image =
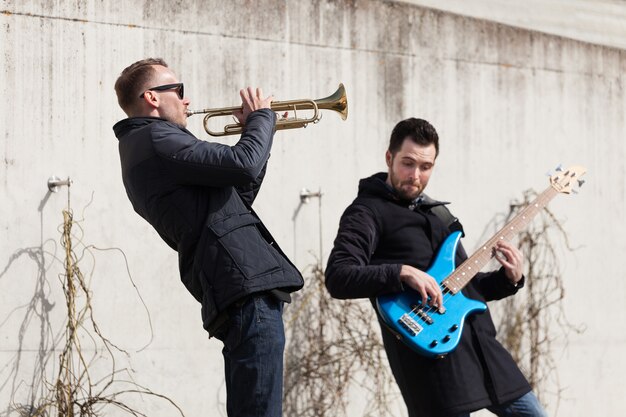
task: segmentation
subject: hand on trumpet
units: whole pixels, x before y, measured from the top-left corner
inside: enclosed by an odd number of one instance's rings
[[[249,114],[256,110],[267,108],[271,108],[271,102],[275,99],[271,95],[267,97],[263,98],[263,93],[261,88],[254,89],[251,87],[240,89],[240,94],[242,101],[242,108],[234,111],[233,114],[240,124],[244,124]]]

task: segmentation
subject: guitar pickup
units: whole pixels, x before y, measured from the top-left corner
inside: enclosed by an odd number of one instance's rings
[[[424,320],[426,323],[430,325],[434,323],[434,321],[431,317],[431,316],[427,314],[424,310],[422,306],[414,305],[413,304],[412,308],[414,312],[418,315],[420,319]]]
[[[418,334],[422,331],[422,326],[412,317],[408,314],[404,313],[398,320],[398,323],[409,332],[412,336],[416,336]]]

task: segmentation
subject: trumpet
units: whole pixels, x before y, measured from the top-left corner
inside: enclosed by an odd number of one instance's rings
[[[344,85],[340,83],[338,89],[330,96],[316,100],[306,99],[283,101],[275,101],[271,103],[271,110],[277,113],[289,112],[293,112],[293,117],[287,117],[279,116],[276,126],[276,130],[292,129],[305,127],[310,123],[316,124],[321,118],[321,110],[332,110],[338,113],[342,120],[346,120],[348,113],[347,97]],[[203,122],[204,128],[207,133],[212,136],[221,136],[237,134],[241,134],[243,130],[243,124],[239,123],[229,124],[225,125],[222,131],[212,131],[209,127],[209,120],[214,117],[229,116],[233,114],[233,112],[242,108],[241,106],[229,107],[188,111],[186,116],[191,116],[197,114],[205,114]],[[309,117],[298,117],[297,111],[311,111],[314,113]]]

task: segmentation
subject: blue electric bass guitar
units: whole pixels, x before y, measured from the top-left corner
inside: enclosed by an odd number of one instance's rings
[[[441,357],[453,351],[458,345],[466,317],[471,314],[485,311],[487,307],[485,303],[465,297],[461,291],[471,280],[494,256],[496,242],[503,239],[509,240],[530,223],[531,219],[545,207],[553,197],[560,193],[570,193],[576,181],[582,186],[582,181],[578,180],[586,171],[583,167],[575,166],[564,171],[559,169],[556,175],[550,177],[550,186],[499,231],[455,270],[455,254],[462,232],[453,232],[444,241],[432,265],[426,272],[438,282],[443,294],[443,307],[437,308],[422,304],[420,293],[410,289],[401,292],[377,297],[376,306],[380,315],[393,332],[411,348],[420,354],[430,357]]]

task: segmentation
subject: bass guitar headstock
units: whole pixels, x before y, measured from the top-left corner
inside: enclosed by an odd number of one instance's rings
[[[568,194],[576,191],[572,188],[576,186],[580,187],[584,184],[584,180],[579,180],[586,172],[586,168],[579,166],[572,166],[564,170],[560,167],[556,169],[556,174],[550,176],[550,180],[551,186],[559,192],[562,193]]]

